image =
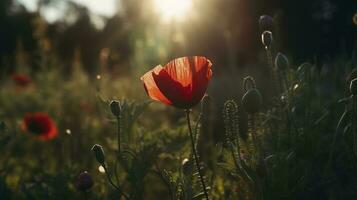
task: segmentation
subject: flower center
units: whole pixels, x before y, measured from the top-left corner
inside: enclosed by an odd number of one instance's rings
[[[45,123],[42,123],[37,121],[31,120],[28,125],[28,130],[32,133],[36,135],[40,135],[46,132],[48,128]]]

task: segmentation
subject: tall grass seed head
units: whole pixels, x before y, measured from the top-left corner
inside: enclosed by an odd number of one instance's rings
[[[105,164],[105,156],[104,151],[101,145],[95,144],[92,148],[91,150],[93,151],[96,158],[97,162],[104,166]]]
[[[274,18],[268,15],[262,15],[261,17],[260,15],[259,22],[259,26],[262,31],[270,30],[271,31],[273,26],[274,20],[272,19]]]
[[[75,186],[78,191],[86,191],[90,189],[93,185],[94,183],[92,178],[90,174],[86,171],[82,172],[78,175],[78,176],[75,183]]]
[[[264,31],[261,36],[262,42],[262,44],[265,46],[263,47],[270,48],[271,45],[273,41],[273,37],[272,32],[268,31]]]
[[[111,111],[114,116],[119,117],[121,113],[121,106],[119,101],[115,100],[114,100],[110,102],[110,107]]]
[[[275,67],[278,69],[283,71],[284,70],[288,69],[289,67],[289,61],[287,57],[283,54],[279,52],[276,57],[275,60]]]
[[[357,96],[357,78],[356,78],[352,80],[350,84],[350,91],[353,96]]]
[[[262,105],[262,98],[261,94],[258,89],[253,88],[253,89],[248,90],[244,95],[242,99],[242,103],[244,110],[250,114],[257,113],[260,109]]]

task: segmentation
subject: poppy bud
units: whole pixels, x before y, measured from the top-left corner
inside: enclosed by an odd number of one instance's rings
[[[90,174],[86,171],[82,172],[78,175],[78,176],[75,183],[75,186],[78,191],[86,191],[90,189],[93,185],[93,180]]]
[[[350,86],[350,90],[351,94],[355,96],[356,94],[357,96],[357,78],[356,78],[352,80]]]
[[[105,165],[105,156],[104,151],[101,145],[95,144],[92,148],[91,150],[93,151],[95,156],[97,160],[101,165]]]
[[[271,30],[272,30],[273,22],[273,18],[271,16],[267,15],[262,15],[261,17],[260,15],[259,22],[259,26],[262,31]]]
[[[244,95],[242,99],[242,104],[246,112],[247,112],[250,114],[252,114],[258,112],[262,104],[262,97],[259,91],[260,90],[258,90],[254,88],[247,91]]]
[[[275,67],[280,70],[282,70],[282,71],[287,69],[288,67],[289,69],[289,62],[287,57],[283,54],[279,52],[276,57],[275,60]]]
[[[262,45],[263,43],[264,47],[269,48],[271,45],[273,41],[273,37],[272,32],[268,31],[264,31],[261,36],[262,40]]]
[[[111,111],[114,116],[119,117],[121,112],[121,106],[119,101],[114,100],[110,102],[110,107]]]

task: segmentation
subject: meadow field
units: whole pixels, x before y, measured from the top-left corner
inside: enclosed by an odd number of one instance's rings
[[[124,199],[141,200],[237,199],[242,200],[318,199],[339,200],[357,200],[357,66],[356,43],[357,12],[348,18],[352,28],[345,32],[352,37],[351,52],[347,44],[346,51],[331,47],[334,54],[329,56],[316,52],[307,55],[298,47],[287,48],[285,23],[279,23],[279,17],[272,17],[263,13],[243,20],[252,21],[254,28],[236,32],[229,13],[222,17],[222,23],[215,21],[216,27],[202,25],[212,23],[200,15],[187,15],[191,21],[189,26],[182,15],[191,3],[187,0],[171,5],[169,0],[156,5],[166,6],[161,11],[163,22],[157,23],[158,17],[149,17],[153,13],[135,12],[140,2],[124,3],[125,17],[109,19],[101,30],[88,28],[91,17],[84,8],[72,2],[70,15],[62,16],[65,20],[55,26],[46,19],[46,1],[40,1],[36,11],[21,11],[21,7],[6,7],[10,14],[0,14],[0,37],[10,37],[10,24],[17,24],[16,32],[30,27],[32,33],[13,38],[13,51],[4,50],[9,40],[1,40],[3,45],[0,65],[0,200]],[[215,18],[216,7],[208,7],[208,3],[201,6]],[[254,47],[247,47],[243,37],[251,38]],[[247,36],[246,30],[254,30],[251,36]],[[24,19],[29,19],[29,25],[24,26]],[[210,42],[210,35],[218,40]],[[77,22],[67,22],[74,17]],[[306,52],[313,52],[309,47]],[[211,4],[218,2],[209,0]]]

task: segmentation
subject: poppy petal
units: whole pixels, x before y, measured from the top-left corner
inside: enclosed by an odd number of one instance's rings
[[[179,108],[190,108],[198,103],[202,98],[207,88],[208,83],[211,78],[212,74],[211,68],[212,64],[209,60],[204,57],[196,56],[191,57],[184,57],[175,59],[169,62],[165,67],[157,66],[142,77],[146,91],[151,98]]]
[[[146,92],[149,96],[151,98],[154,100],[163,102],[164,103],[170,105],[172,105],[172,102],[166,98],[157,86],[153,76],[155,74],[159,74],[163,69],[163,68],[160,64],[153,69],[148,72],[141,77],[141,79],[143,82]]]
[[[154,79],[158,87],[161,91],[173,104],[175,106],[179,108],[187,108],[191,107],[199,102],[202,98],[206,90],[209,81],[212,75],[211,66],[212,65],[210,61],[204,57],[195,56],[193,57],[184,57],[176,59],[168,63],[164,68],[158,75],[154,75]]]
[[[185,106],[190,99],[190,84],[185,87],[179,82],[175,80],[168,74],[166,70],[162,70],[159,74],[153,74],[153,77],[156,84],[160,91],[164,94],[165,94],[166,98],[170,100],[175,107],[181,108],[185,108]]]

